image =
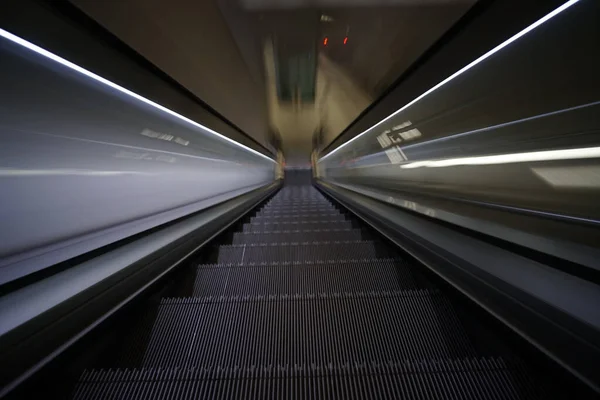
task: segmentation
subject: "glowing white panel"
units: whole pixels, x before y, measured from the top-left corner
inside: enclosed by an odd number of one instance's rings
[[[355,140],[369,132],[381,124],[400,113],[446,84],[504,48],[527,34],[567,9],[581,0],[570,0],[510,38],[481,56],[442,81],[425,92],[379,122],[353,138],[344,143],[321,158],[319,162],[330,156]]]
[[[12,42],[28,49],[38,54],[56,62],[66,67],[125,94],[140,101],[177,118],[193,126],[218,137],[243,149],[275,163],[276,161],[255,150],[233,140],[215,131],[150,100],[134,92],[120,86],[63,58],[48,51],[13,34],[0,28],[0,36]]]
[[[530,162],[551,161],[581,159],[600,158],[600,147],[591,147],[589,148],[569,149],[505,154],[488,156],[468,157],[437,160],[420,161],[402,165],[401,168],[408,169],[424,167],[434,168],[441,167],[463,166],[486,165],[491,165]]]

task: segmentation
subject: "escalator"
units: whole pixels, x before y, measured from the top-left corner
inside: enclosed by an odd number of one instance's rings
[[[334,204],[311,185],[309,174],[289,173],[283,188],[225,238],[198,264],[189,266],[175,282],[118,323],[122,327],[102,333],[105,344],[89,345],[84,351],[97,354],[77,365],[75,378],[64,396],[72,399],[289,398],[538,399],[561,398],[560,392],[496,336],[476,327],[477,321],[460,311],[440,287],[416,265]]]

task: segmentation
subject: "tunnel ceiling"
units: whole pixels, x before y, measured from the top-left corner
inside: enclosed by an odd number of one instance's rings
[[[202,1],[174,0],[167,2],[160,0],[70,0],[77,6],[137,51],[194,93],[243,130],[263,144],[281,144],[287,163],[293,165],[308,165],[311,151],[315,144],[323,146],[335,138],[427,49],[466,12],[476,0],[279,0],[206,0]]]

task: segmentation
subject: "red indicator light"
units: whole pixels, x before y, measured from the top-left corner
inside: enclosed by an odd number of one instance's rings
[[[328,42],[328,37],[325,37],[323,41],[323,45],[326,46],[327,46]]]
[[[348,37],[345,37],[343,41],[343,44],[346,45],[348,41]]]

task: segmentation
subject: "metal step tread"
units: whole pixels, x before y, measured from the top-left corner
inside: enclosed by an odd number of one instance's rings
[[[361,296],[342,294],[336,298],[304,298],[283,300],[228,298],[168,298],[162,299],[143,362],[146,367],[168,367],[198,365],[242,366],[263,365],[386,361],[394,359],[407,359],[418,360],[434,358],[474,357],[476,353],[451,304],[439,293],[426,290],[410,290],[394,293],[367,293]]]
[[[324,200],[304,201],[299,201],[295,202],[291,201],[286,201],[266,203],[263,207],[263,209],[277,209],[282,208],[280,209],[297,208],[310,208],[329,207],[336,208],[333,204],[323,199]]]
[[[275,210],[284,210],[292,208],[301,209],[338,209],[332,204],[324,200],[313,204],[294,204],[290,202],[286,203],[274,204],[276,203],[268,204],[264,204],[261,208],[261,210],[268,210],[266,209]]]
[[[198,268],[207,269],[238,268],[242,269],[246,268],[261,267],[290,267],[306,265],[316,265],[323,266],[348,263],[360,263],[377,262],[390,260],[394,260],[394,258],[386,257],[379,258],[371,257],[372,258],[334,259],[307,261],[277,261],[267,262],[265,261],[249,263],[224,263],[200,264]]]
[[[281,243],[319,241],[328,241],[332,240],[343,241],[358,241],[362,239],[362,233],[360,229],[339,229],[337,230],[310,230],[304,231],[298,230],[294,231],[290,230],[286,231],[270,232],[235,232],[233,238],[232,244],[240,244]]]
[[[169,398],[188,399],[209,398],[224,399],[303,398],[352,398],[453,399],[545,399],[554,397],[534,382],[520,362],[497,357],[411,361],[392,361],[384,363],[346,364],[289,365],[218,368],[211,366],[200,366],[170,369],[161,368],[84,370],[74,391],[73,399],[104,398],[127,399],[165,399]]]
[[[217,263],[222,264],[242,264],[283,261],[309,262],[342,259],[370,259],[389,256],[391,251],[380,245],[376,246],[374,241],[326,241],[304,242],[292,242],[285,244],[278,243],[274,244],[265,243],[240,245],[225,245],[219,247]]]
[[[412,271],[411,267],[400,260],[375,259],[366,261],[337,261],[329,263],[289,264],[278,263],[252,266],[237,266],[215,264],[198,266],[192,296],[196,297],[245,295],[282,296],[297,294],[307,294],[344,292],[351,293],[375,291],[389,291],[406,289],[423,288],[424,286]]]
[[[261,208],[260,211],[280,212],[309,210],[312,211],[328,211],[332,210],[339,211],[337,208],[330,204],[324,204],[312,205],[299,206],[289,205],[266,205]]]
[[[244,230],[248,224],[248,226],[255,225],[263,229],[267,226],[272,226],[271,230],[314,229],[325,229],[329,228],[334,229],[351,229],[352,225],[351,221],[347,220],[335,220],[331,221],[327,220],[317,220],[283,221],[271,220],[269,221],[264,221],[252,222],[244,224]]]
[[[290,211],[273,213],[267,211],[263,212],[259,212],[253,217],[258,218],[298,218],[302,217],[311,219],[332,217],[336,217],[340,216],[345,215],[337,210],[329,210],[325,211],[315,210],[301,210],[299,211],[293,210]]]
[[[262,232],[269,231],[292,230],[309,230],[332,229],[352,229],[352,222],[348,220],[344,221],[336,221],[332,222],[328,221],[315,221],[309,222],[305,221],[283,222],[252,223],[247,223],[243,225],[243,232]]]
[[[260,215],[251,217],[251,222],[256,223],[281,222],[292,222],[296,221],[309,222],[321,222],[344,221],[346,220],[346,216],[342,214],[338,213],[334,214],[330,213],[331,214],[301,214],[282,216],[266,216]]]
[[[342,221],[346,221],[346,216],[342,214],[330,214],[328,215],[300,215],[280,217],[258,216],[251,217],[251,222],[258,223],[273,223],[277,222],[282,223],[288,222],[311,223],[324,223]]]
[[[265,204],[266,206],[277,205],[289,206],[290,205],[332,205],[331,202],[324,198],[289,198],[287,199],[282,198],[276,199]]]
[[[426,289],[375,290],[364,290],[352,292],[318,292],[300,293],[268,295],[258,294],[235,294],[231,295],[221,294],[192,297],[166,297],[161,299],[161,305],[186,304],[204,304],[236,302],[270,302],[293,301],[334,300],[379,299],[395,297],[408,298],[416,298],[424,296],[431,296],[440,293],[435,289],[426,288]]]
[[[290,229],[284,230],[264,231],[259,233],[264,234],[283,234],[300,233],[304,233],[308,234],[313,233],[328,232],[334,234],[341,232],[349,232],[357,230],[360,231],[360,229],[346,228],[338,228],[340,229],[333,228],[331,229],[327,228],[322,229]],[[255,234],[260,232],[237,231],[233,234]]]

